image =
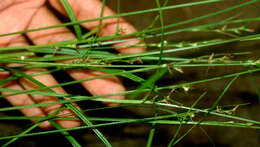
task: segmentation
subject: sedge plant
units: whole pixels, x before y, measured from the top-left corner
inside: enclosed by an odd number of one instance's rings
[[[222,101],[232,85],[242,76],[251,76],[260,103],[259,87],[256,78],[257,74],[260,70],[260,64],[259,59],[240,58],[252,53],[248,50],[244,52],[232,52],[232,56],[239,59],[230,58],[230,53],[223,51],[214,53],[211,49],[231,43],[242,42],[252,42],[260,40],[260,34],[241,24],[260,21],[259,17],[239,19],[236,15],[231,17],[227,14],[235,10],[252,5],[259,4],[259,0],[240,1],[231,7],[212,12],[176,23],[165,24],[165,11],[173,11],[178,8],[193,7],[197,6],[202,7],[212,4],[219,4],[225,0],[205,0],[183,3],[175,5],[170,5],[168,0],[162,1],[154,0],[155,8],[134,11],[132,12],[120,13],[120,4],[124,1],[117,0],[117,8],[118,14],[111,16],[102,16],[98,18],[78,21],[67,0],[60,0],[71,21],[62,24],[0,35],[0,37],[44,30],[61,27],[72,27],[78,39],[49,44],[24,46],[6,47],[0,48],[0,72],[12,72],[9,77],[0,81],[0,86],[23,77],[32,82],[39,87],[29,90],[17,90],[5,88],[0,88],[0,92],[10,92],[5,95],[0,95],[2,102],[4,97],[22,94],[40,95],[56,97],[60,100],[56,102],[19,106],[8,106],[0,108],[0,112],[5,112],[27,108],[48,106],[55,104],[63,104],[63,107],[46,117],[11,116],[5,115],[0,117],[0,122],[10,121],[39,120],[35,123],[30,123],[15,135],[0,137],[3,146],[8,146],[19,140],[28,137],[60,133],[72,146],[84,146],[70,133],[79,130],[92,130],[100,142],[106,146],[113,146],[108,136],[101,131],[103,127],[109,127],[136,123],[149,125],[151,130],[147,132],[147,143],[143,146],[151,147],[156,140],[157,127],[164,125],[177,126],[177,128],[168,139],[166,146],[174,146],[180,142],[195,128],[199,128],[214,147],[214,138],[211,138],[203,128],[205,126],[242,128],[260,130],[260,121],[233,115],[233,109],[225,111],[220,109]],[[72,86],[82,82],[112,76],[116,76],[134,83],[135,87],[119,93],[95,96],[77,95],[72,93],[64,94],[57,94],[51,89],[57,87]],[[103,27],[101,22],[106,19],[145,14],[155,13],[156,17],[145,29],[129,34],[122,35],[118,26],[118,33],[108,36],[98,36],[99,30]],[[185,105],[174,98],[174,91],[192,92],[196,85],[213,82],[220,80],[228,80],[228,82],[215,99],[213,104],[202,107],[196,106],[209,94],[206,90],[196,97],[191,105]],[[70,69],[97,70],[108,74],[91,78],[60,83],[52,86],[47,86],[33,78],[32,76],[63,71]],[[238,67],[243,70],[231,73],[226,73],[213,77],[207,77],[202,79],[188,80],[182,83],[162,84],[157,82],[167,76],[182,75],[191,69]],[[152,115],[141,118],[130,117],[98,117],[85,115],[91,112],[121,108],[124,109],[130,107],[153,110]],[[166,40],[166,36],[185,33],[204,33],[204,32],[216,34],[217,38],[195,41],[170,42]],[[85,108],[81,110],[77,109],[72,103],[80,103],[86,101],[91,101],[119,103],[121,106],[109,107]],[[112,48],[124,48],[137,46],[149,48],[146,52],[135,54],[125,54],[119,55],[111,51]],[[79,127],[66,129],[62,128],[56,121],[64,119],[79,120],[84,123]],[[219,15],[227,15],[226,19],[218,22],[187,26],[185,25],[213,17],[217,17]],[[88,32],[84,31],[80,25],[85,22],[100,21],[98,28]],[[111,44],[138,39],[147,42],[143,44],[139,44],[128,46],[121,46],[111,47]],[[201,48],[208,50],[210,53],[193,56],[177,56],[181,51],[190,53]],[[48,121],[56,128],[52,130],[40,130],[34,131],[43,121]],[[70,109],[78,117],[64,117],[56,114],[63,109]],[[49,70],[29,74],[23,73],[25,69],[47,68]],[[126,99],[106,99],[107,96],[126,95]],[[19,67],[5,67],[9,63],[21,64]],[[186,132],[182,133],[184,125],[190,127]],[[75,60],[71,63],[58,62],[64,60]],[[243,106],[243,104],[228,104],[234,107]],[[212,116],[220,118],[216,120],[207,118]],[[152,42],[148,40],[157,38],[158,42]],[[103,7],[102,11],[107,1],[102,0]]]

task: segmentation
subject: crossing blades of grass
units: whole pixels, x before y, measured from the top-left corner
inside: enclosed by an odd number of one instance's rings
[[[51,89],[47,87],[43,84],[31,77],[27,75],[21,71],[16,70],[11,68],[7,68],[11,71],[16,73],[15,74],[21,75],[26,78],[40,87],[43,87],[47,89],[44,89],[51,93],[55,93],[56,92]],[[93,125],[80,110],[77,109],[73,104],[67,103],[64,105],[66,106],[74,112],[86,125],[91,126]],[[96,134],[102,141],[105,145],[110,147],[111,145],[108,141],[100,131],[96,129],[93,129],[93,130]],[[73,137],[70,137],[66,139],[69,139],[70,142],[72,138]],[[63,97],[59,97],[60,100],[64,99]],[[73,138],[73,143],[74,145],[75,141]],[[56,128],[59,129],[61,128]]]
[[[174,142],[178,135],[182,127],[183,123],[186,123],[184,122],[191,111],[191,109],[190,109],[186,112],[188,113],[185,113],[184,117],[178,119],[180,119],[180,124],[173,137],[168,145],[168,147],[174,146],[175,142]],[[207,93],[205,92],[192,104],[191,108],[194,108],[197,104]]]
[[[70,5],[67,0],[60,0],[60,1],[65,9],[72,23],[78,22],[76,17]],[[82,38],[82,32],[79,24],[74,24],[73,26],[78,40],[81,40]]]
[[[241,117],[219,112],[215,110],[234,81],[241,75],[249,75],[258,72],[260,64],[258,60],[235,60],[228,58],[230,53],[215,53],[214,59],[210,59],[210,54],[196,56],[194,57],[177,57],[178,53],[186,51],[190,53],[197,51],[201,48],[215,48],[220,45],[237,42],[241,42],[259,40],[260,34],[255,33],[249,28],[242,26],[238,23],[246,23],[259,21],[260,17],[238,19],[239,14],[215,23],[203,24],[186,27],[186,25],[230,12],[236,9],[248,6],[259,2],[260,0],[241,1],[231,7],[175,23],[169,24],[165,24],[166,16],[163,15],[166,10],[195,6],[201,6],[226,1],[222,0],[206,0],[167,6],[168,0],[161,5],[162,1],[154,0],[156,4],[156,8],[120,13],[120,0],[117,0],[117,10],[119,14],[112,16],[103,16],[106,0],[102,0],[102,6],[99,18],[78,21],[74,13],[67,0],[61,0],[71,22],[53,26],[4,34],[0,34],[0,37],[60,27],[73,26],[77,39],[45,45],[36,45],[13,47],[1,47],[0,52],[0,72],[10,72],[14,74],[0,81],[1,86],[11,81],[21,78],[26,78],[39,87],[31,90],[15,90],[0,87],[0,92],[11,92],[6,95],[0,95],[0,98],[13,95],[24,94],[33,94],[59,97],[59,101],[51,103],[44,103],[22,106],[16,106],[0,108],[0,112],[15,110],[26,108],[48,106],[54,104],[63,104],[67,109],[71,109],[79,118],[57,116],[49,117],[3,116],[0,120],[25,120],[36,119],[40,122],[46,120],[51,122],[56,128],[55,130],[30,133],[38,124],[31,125],[23,132],[17,135],[13,136],[0,137],[0,140],[11,139],[4,146],[9,145],[21,137],[41,135],[55,133],[62,133],[72,146],[81,146],[69,133],[69,131],[88,129],[93,130],[106,146],[112,146],[105,137],[97,128],[101,127],[134,123],[147,123],[152,126],[147,141],[147,146],[152,146],[154,141],[155,129],[157,125],[179,125],[179,127],[173,136],[169,146],[175,145],[183,139],[194,127],[199,126],[201,130],[208,138],[211,143],[214,144],[212,140],[207,133],[201,126],[230,127],[253,129],[259,129],[260,122],[255,120],[248,119]],[[160,93],[163,91],[177,90],[198,84],[225,79],[227,78],[233,78],[228,84],[220,95],[209,109],[203,109],[195,108],[195,106],[206,93],[203,93],[192,105],[188,107],[173,101],[166,101],[166,94]],[[69,85],[110,76],[120,76],[141,85],[133,90],[128,90],[124,92],[98,96],[88,96],[69,94],[58,94],[53,91],[52,88]],[[98,108],[94,110],[79,110],[72,105],[73,102],[82,102],[86,100],[104,102],[110,102],[126,104],[134,107],[153,108],[157,111],[152,117],[136,118],[88,117],[82,112],[111,109],[106,107]],[[247,70],[231,74],[191,81],[186,81],[170,85],[158,86],[157,82],[172,69],[182,68],[184,72],[191,67],[199,69],[205,67],[246,67]],[[102,21],[108,19],[149,13],[157,13],[155,18],[148,27],[141,31],[134,32],[130,34],[122,34],[118,23],[116,33],[110,36],[97,36],[100,30],[103,26]],[[65,70],[72,69],[96,70],[106,72],[107,75],[62,83],[48,87],[33,78],[33,76]],[[154,42],[140,45],[118,46],[114,48],[143,47],[152,48],[146,52],[138,54],[133,54],[119,55],[109,52],[112,44],[133,40],[137,38],[145,40],[159,38],[160,42]],[[178,42],[166,42],[166,36],[175,35],[182,32],[191,33],[210,32],[216,34],[225,34],[224,38],[214,38],[205,40]],[[81,127],[66,129],[61,128],[55,121],[64,119],[77,120],[82,120],[86,125]],[[203,118],[198,121],[194,121],[187,116],[198,114],[213,115],[223,119],[230,119],[230,121],[204,121]],[[99,26],[95,29],[83,35],[79,24],[94,21],[99,21]],[[43,67],[51,69],[49,70],[29,75],[24,74],[23,70]],[[129,95],[131,99],[120,100],[103,98],[117,95]],[[183,125],[188,125],[192,127],[178,138]],[[10,63],[21,64],[21,67],[5,67],[4,65]],[[148,78],[138,77],[143,73],[154,73]],[[230,24],[235,24],[239,26],[231,27],[229,26],[225,29],[218,29]],[[64,63],[59,61],[74,59],[74,63]],[[234,53],[233,51],[232,56],[246,55],[249,53]],[[259,91],[255,77],[253,76],[254,87]],[[160,26],[154,27],[158,20],[160,20]],[[34,55],[39,53],[43,54],[42,58]],[[159,111],[169,114],[170,115],[160,115]],[[143,99],[137,100],[141,95],[145,95]],[[101,122],[93,125],[91,121]],[[175,109],[186,112],[179,113]],[[237,33],[245,32],[249,34],[238,34]],[[142,61],[137,66],[136,61]],[[171,56],[166,56],[169,52]],[[63,99],[67,97],[72,99]]]

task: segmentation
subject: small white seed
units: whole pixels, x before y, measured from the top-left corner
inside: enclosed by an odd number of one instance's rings
[[[23,60],[25,59],[25,56],[21,56],[20,59]]]

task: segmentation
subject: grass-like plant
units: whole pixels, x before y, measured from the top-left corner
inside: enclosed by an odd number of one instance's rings
[[[12,67],[0,66],[0,72],[9,72],[14,73],[6,79],[0,81],[1,85],[20,78],[25,78],[39,87],[31,90],[16,90],[4,88],[0,88],[0,92],[12,92],[8,95],[0,95],[2,101],[4,97],[21,94],[26,94],[52,96],[57,97],[60,101],[49,103],[44,103],[21,106],[11,106],[0,108],[0,112],[3,112],[34,107],[42,107],[55,104],[63,104],[67,109],[71,109],[78,117],[63,117],[55,114],[62,110],[56,110],[53,114],[46,117],[6,116],[1,116],[0,121],[11,120],[19,121],[24,120],[39,120],[38,122],[32,123],[22,132],[13,136],[0,136],[1,142],[6,141],[2,146],[7,146],[19,139],[23,139],[25,137],[56,133],[61,133],[70,142],[72,146],[82,146],[70,133],[72,131],[88,129],[93,130],[99,139],[106,146],[112,146],[109,139],[98,128],[135,123],[151,124],[151,128],[147,138],[147,147],[152,146],[157,127],[161,125],[175,125],[179,127],[169,140],[168,146],[174,146],[179,142],[196,127],[200,128],[207,135],[206,131],[200,126],[231,127],[253,129],[257,130],[260,129],[260,121],[248,119],[231,114],[241,104],[229,104],[231,109],[225,110],[221,109],[220,103],[234,82],[242,75],[248,75],[253,77],[253,81],[260,101],[260,92],[253,74],[260,71],[258,58],[255,60],[230,58],[230,54],[224,51],[211,54],[210,48],[235,42],[246,42],[260,40],[260,35],[252,31],[253,30],[244,26],[241,23],[255,22],[260,20],[260,17],[239,19],[235,16],[228,16],[229,12],[246,6],[257,4],[260,0],[251,0],[240,2],[231,7],[180,22],[171,24],[165,24],[164,11],[168,10],[175,11],[173,9],[196,6],[203,6],[212,3],[217,4],[225,0],[206,0],[184,3],[176,5],[168,5],[168,0],[163,1],[155,0],[157,7],[155,8],[124,13],[119,13],[113,16],[106,16],[94,19],[78,21],[70,6],[66,0],[61,1],[71,21],[63,24],[41,28],[5,34],[0,34],[0,37],[37,31],[55,28],[72,26],[77,37],[76,40],[65,41],[51,44],[9,47],[0,48],[0,64],[12,63],[21,64],[19,67]],[[94,21],[99,21],[112,18],[123,17],[134,15],[148,14],[150,13],[158,13],[151,25],[140,31],[125,35],[121,35],[120,32],[110,36],[98,37],[96,34],[102,25],[97,29],[84,34],[79,24]],[[52,88],[73,85],[85,81],[112,76],[117,76],[123,79],[134,82],[137,86],[124,92],[107,95],[95,96],[76,95],[71,93],[65,94],[59,94],[54,92]],[[174,98],[173,91],[181,89],[184,92],[192,92],[192,87],[198,84],[210,82],[223,79],[228,79],[229,81],[214,102],[202,108],[196,105],[207,95],[206,89],[198,98],[194,98],[192,105],[184,105]],[[168,85],[162,84],[157,84],[159,80],[166,76],[174,76],[178,73],[181,74],[190,68],[202,68],[204,67],[244,67],[242,71],[201,79]],[[49,87],[34,79],[33,76],[67,70],[69,69],[81,69],[102,71],[109,74],[86,79],[60,83]],[[151,117],[137,118],[129,118],[123,117],[119,118],[103,117],[90,117],[85,114],[89,111],[93,111],[120,108],[125,108],[132,107],[155,109],[154,113]],[[117,53],[111,52],[112,44],[136,39],[145,40],[145,44],[129,46],[118,46],[115,48],[124,48],[136,46],[148,47],[148,51],[137,54],[128,54],[118,55]],[[172,42],[166,41],[165,36],[186,33],[200,33],[205,32],[215,33],[219,37],[207,40],[184,42]],[[72,103],[79,103],[85,101],[94,101],[120,103],[120,106],[91,109],[85,108],[78,110]],[[213,23],[196,25],[189,27],[181,27],[181,26],[219,15],[228,14],[225,20]],[[75,128],[65,129],[55,122],[62,119],[82,120],[83,125]],[[176,53],[183,52],[190,52],[201,48],[209,50],[210,54],[203,54],[190,57],[183,57],[175,56]],[[55,128],[55,130],[43,130],[36,132],[31,132],[47,119]],[[23,69],[33,69],[36,68],[47,68],[50,70],[29,74],[25,74]],[[116,99],[108,99],[104,97],[126,94],[127,98],[122,100]],[[238,57],[250,54],[250,52],[232,52],[232,56]],[[185,133],[181,134],[180,133],[184,126],[191,126]],[[149,43],[149,39],[158,38],[162,41]],[[70,60],[74,59],[73,63],[54,62],[57,61]],[[222,119],[213,120],[207,118],[210,116],[217,116]],[[141,75],[149,73],[149,77]],[[209,136],[209,142],[213,141]],[[157,23],[160,27],[155,27]],[[71,99],[63,99],[66,97]]]

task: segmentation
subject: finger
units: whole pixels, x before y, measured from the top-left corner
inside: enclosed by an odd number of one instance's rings
[[[18,94],[20,95],[15,95],[6,97],[6,101],[7,100],[14,106],[20,106],[31,105],[36,104],[31,98],[29,95],[25,94]],[[20,109],[21,112],[26,116],[32,117],[34,116],[38,116],[38,117],[42,116],[46,116],[43,110],[38,107],[31,107],[33,108],[28,108]],[[24,90],[18,83],[14,81],[15,82],[11,82],[5,85],[4,88],[6,88],[16,90]],[[43,128],[47,128],[46,129],[51,127],[51,124],[47,121],[45,121],[39,125],[39,127]],[[13,92],[2,92],[3,95],[11,94]],[[31,120],[35,122],[40,121],[38,120]]]
[[[17,95],[14,95],[6,97],[6,101],[7,100],[14,106],[22,106],[36,104],[32,99],[32,98],[30,95],[26,94],[21,94]],[[26,108],[19,110],[26,116],[30,116],[28,117],[35,116],[46,116],[45,112],[40,108],[38,107],[32,107],[30,108]],[[15,81],[11,81],[3,86],[4,88],[16,90],[24,90],[24,88]],[[13,42],[8,46],[21,46],[26,45],[26,42],[24,38],[20,36],[20,37],[14,39]],[[43,121],[39,126],[39,127],[44,128],[50,128],[51,126],[51,124],[47,121]],[[6,79],[6,78],[11,75],[8,73],[3,73],[1,77],[0,75],[0,79]],[[2,92],[3,95],[11,94],[13,92]],[[18,66],[20,65],[11,64],[6,65],[9,66]],[[33,120],[32,121],[36,122],[39,120]]]
[[[93,80],[82,82],[82,85],[93,95],[102,95],[113,94],[125,91],[125,89],[123,85],[120,80],[116,77],[113,76],[113,77],[100,78]],[[94,78],[94,77],[106,75],[107,74],[102,72],[90,70],[68,70],[68,73],[76,80],[80,80],[90,78]],[[122,95],[117,95],[115,96],[111,96],[105,98],[118,99],[124,99],[124,96]],[[104,103],[110,106],[114,106],[119,105],[116,103]]]
[[[44,4],[45,0],[36,0],[38,1],[32,0],[21,1],[15,0],[17,1],[11,0],[1,0],[0,3],[0,16],[1,20],[0,27],[0,34],[10,33],[25,30],[26,27],[28,23],[31,19],[34,14],[38,9],[38,8]],[[21,35],[19,34],[15,34],[17,35],[12,35],[1,37],[0,38],[0,47],[7,46],[14,39]]]
[[[46,86],[48,87],[50,86],[57,85],[58,83],[51,74],[43,74],[41,75],[33,76],[34,79],[42,83]],[[31,95],[36,102],[37,103],[47,103],[56,102],[59,100],[55,97],[43,95]],[[56,121],[64,128],[71,128],[76,127],[80,125],[80,122],[76,120],[58,120],[60,121]],[[31,81],[27,80],[29,79],[22,78],[21,80],[20,78],[20,82],[26,90],[32,90],[30,89],[40,88],[40,87]],[[50,105],[43,107],[43,109],[47,114],[51,114],[63,106],[62,104],[53,104],[55,105]],[[71,112],[73,111],[66,109],[65,109],[60,112],[56,114],[59,115],[63,115],[60,117],[75,117],[76,115]],[[33,74],[33,73],[45,71],[45,69],[32,69],[25,72],[25,73],[29,75],[29,74]],[[60,87],[55,87],[57,88],[52,88],[52,90],[59,94],[65,94],[66,92]]]
[[[6,8],[7,8],[15,2],[15,0],[1,0],[0,3],[0,11]]]
[[[95,80],[92,80],[87,82],[83,82],[82,85],[93,95],[99,95],[116,93],[124,91],[124,88],[120,81],[115,77],[110,77],[112,78],[107,78]],[[67,28],[61,27],[63,28],[59,28],[50,30],[45,30],[34,32],[32,32],[28,33],[28,37],[36,44],[40,44],[53,43],[59,41],[73,39],[75,39],[75,37]],[[31,24],[29,25],[29,29],[37,28],[47,26],[56,25],[61,23],[46,7],[42,7],[36,14],[32,20]],[[104,74],[105,73],[89,71],[77,70],[71,70],[67,72],[73,77],[73,78],[77,80]],[[114,98],[123,98],[123,96],[114,96],[116,97],[111,97]],[[44,21],[41,20],[46,20]]]
[[[50,86],[58,84],[51,74],[44,74],[43,75],[33,76],[33,78],[42,83],[46,85],[46,86]],[[46,96],[42,95],[31,95],[31,96],[36,103],[42,103],[55,102],[59,100],[55,97]],[[64,128],[69,128],[76,127],[80,125],[80,123],[79,121],[71,120],[58,120],[60,121],[56,121]],[[23,88],[27,90],[32,89],[39,88],[39,87],[27,79],[23,78],[22,78],[18,80],[23,87]],[[61,107],[63,106],[60,104],[55,104],[57,105],[52,105],[44,107],[43,108],[42,110],[47,114],[50,114]],[[23,46],[28,45],[23,37],[18,37],[20,38],[16,38],[9,46]],[[57,114],[58,115],[63,114],[62,117],[71,117],[76,115],[71,115],[72,112],[66,109]],[[29,69],[31,70],[26,70],[25,73],[29,75],[30,74],[37,73],[35,72],[45,71],[45,69]],[[58,88],[53,88],[53,89],[55,92],[64,94],[66,92],[60,87],[56,87]],[[11,65],[8,66],[18,66],[13,64]],[[26,112],[29,113],[34,113],[32,112]],[[50,124],[48,124],[49,126],[47,127],[50,127]],[[43,128],[46,128],[44,125]]]
[[[68,0],[78,20],[84,20],[97,18],[101,16],[102,3],[98,0]],[[121,18],[113,18],[109,19],[104,19],[101,24],[105,26],[100,30],[99,35],[103,36],[116,34],[115,33],[118,31],[118,27],[119,29],[121,34],[130,34],[137,31],[136,30],[132,25],[131,25]],[[145,51],[145,47],[129,47],[127,48],[122,48],[117,50],[121,53],[139,53]],[[59,0],[49,0],[51,5],[61,13],[66,16],[66,12],[63,6]],[[131,45],[144,44],[138,39],[134,40],[118,43],[114,45],[116,46],[129,46]],[[99,21],[94,21],[92,22],[91,22],[80,24],[84,27],[91,30],[92,29],[97,28],[99,25]],[[106,6],[105,5],[103,13],[104,11],[103,16],[110,16],[115,15],[115,12],[114,12]]]

